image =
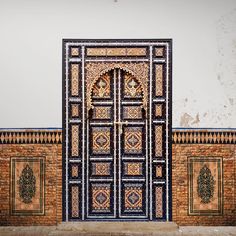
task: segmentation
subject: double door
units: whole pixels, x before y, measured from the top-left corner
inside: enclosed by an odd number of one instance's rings
[[[86,199],[87,219],[111,218],[130,219],[143,219],[148,218],[149,192],[148,178],[149,174],[148,155],[148,145],[147,112],[144,106],[144,95],[142,85],[135,76],[121,69],[114,69],[105,73],[98,78],[94,84],[91,91],[91,108],[88,112],[87,119],[87,136],[86,191]]]
[[[63,178],[63,221],[72,221],[99,220],[103,221],[122,220],[167,221],[171,220],[171,40],[154,39],[150,40],[91,40],[69,39],[63,41],[63,158],[62,162]]]

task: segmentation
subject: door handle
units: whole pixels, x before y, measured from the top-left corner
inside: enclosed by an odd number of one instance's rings
[[[128,121],[114,121],[114,124],[124,125],[128,125]]]
[[[123,122],[121,121],[114,121],[114,125],[118,124],[118,128],[120,136],[123,132],[123,125],[128,125],[128,121]]]

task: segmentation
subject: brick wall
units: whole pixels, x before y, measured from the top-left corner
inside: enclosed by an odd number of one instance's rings
[[[31,132],[32,136],[29,137],[30,132],[22,133],[22,138],[20,134],[16,140],[16,136],[11,139],[5,140],[6,144],[0,144],[0,225],[54,225],[62,221],[62,153],[61,136],[60,132],[57,141],[56,139],[56,135],[51,138],[50,135],[54,135],[56,133],[48,131],[49,132]],[[43,157],[45,161],[44,165],[45,169],[44,171],[45,175],[44,202],[44,213],[40,215],[28,215],[23,212],[19,215],[13,215],[11,212],[11,180],[11,159],[14,158],[20,160],[25,157],[29,160],[35,159]],[[0,136],[3,141],[3,133],[0,133]],[[4,135],[9,136],[10,132],[8,133],[4,133]],[[31,205],[32,204],[28,204],[30,209]],[[46,138],[50,137],[50,141]],[[35,182],[39,181],[37,178]]]
[[[223,137],[220,142],[221,136],[220,136],[211,143],[203,139],[197,137],[190,142],[189,137],[186,136],[186,132],[181,132],[182,138],[176,139],[172,147],[172,186],[173,208],[173,221],[180,225],[236,225],[236,157],[235,132],[233,135],[234,138],[230,145]],[[189,193],[190,189],[189,182],[189,158],[197,159],[203,157],[207,161],[209,158],[214,159],[221,157],[223,166],[222,171],[222,184],[223,188],[222,195],[222,202],[223,212],[218,215],[210,214],[205,215],[200,213],[193,215],[189,215]],[[176,135],[175,131],[172,136]],[[206,203],[204,207],[207,207]],[[194,131],[195,134],[197,131]]]
[[[236,225],[236,155],[236,133],[222,136],[218,134],[218,138],[214,135],[207,138],[210,133],[206,131],[203,138],[201,133],[196,133],[199,131],[194,131],[192,136],[186,132],[181,132],[173,131],[172,159],[172,182],[173,212],[173,221],[180,225]],[[30,131],[17,133],[9,131],[5,132],[0,132],[0,225],[55,225],[62,221],[62,155],[61,130],[57,131]],[[11,158],[19,158],[26,157],[29,159],[40,157],[45,157],[45,191],[44,196],[45,198],[44,215],[12,215],[11,208],[11,177],[12,173],[11,166]],[[216,215],[212,214],[204,215],[189,215],[189,158],[193,158],[193,160],[200,158],[218,158],[222,158],[222,200],[222,204],[223,212]]]

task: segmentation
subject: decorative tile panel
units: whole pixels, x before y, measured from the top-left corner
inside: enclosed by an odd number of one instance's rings
[[[146,56],[147,50],[146,48],[140,48],[142,47],[136,48],[127,48],[123,47],[119,48],[109,47],[110,48],[103,47],[105,48],[87,48],[87,56]]]
[[[80,114],[79,113],[79,104],[71,104],[71,114],[72,118],[78,118]]]
[[[156,104],[155,107],[155,115],[158,119],[159,118],[163,116],[163,105],[161,104]]]
[[[92,97],[95,98],[99,98],[103,99],[106,98],[110,98],[111,96],[111,79],[109,74],[107,73],[106,73],[97,80],[93,87],[92,93]]]
[[[79,168],[77,164],[72,164],[71,167],[71,174],[72,178],[75,178],[79,176]]]
[[[11,215],[44,215],[44,204],[45,194],[44,190],[45,182],[45,162],[44,157],[11,157],[11,196],[10,201]]]
[[[75,157],[79,156],[79,126],[77,125],[72,125],[71,128],[71,154],[74,158]]]
[[[72,218],[78,218],[79,216],[79,187],[77,186],[72,186],[71,189],[71,214]]]
[[[143,192],[142,185],[136,184],[129,184],[125,185],[125,199],[124,197],[125,205],[125,212],[142,212],[143,210]]]
[[[141,106],[124,106],[123,109],[123,118],[126,119],[134,119],[134,120],[138,119],[142,119],[142,110]]]
[[[99,119],[103,120],[110,119],[111,119],[111,107],[103,106],[95,106],[93,109],[93,117],[91,118],[96,119],[100,120]]]
[[[91,188],[92,194],[92,212],[110,212],[111,210],[111,202],[110,204],[111,199],[111,195],[110,184],[92,184],[92,190]]]
[[[162,165],[157,165],[156,168],[156,177],[159,178],[163,177],[162,169]]]
[[[156,218],[162,218],[163,216],[163,188],[162,186],[158,186],[156,187],[155,188],[155,194],[156,200],[155,198],[156,202],[155,206],[156,210],[155,208],[156,212]]]
[[[161,124],[160,126],[156,125],[155,128],[155,156],[157,157],[161,157],[162,155],[162,132],[163,132]]]
[[[110,150],[111,146],[110,137],[111,137],[110,128],[108,127],[93,127],[92,130],[92,148],[93,154],[110,154]]]
[[[124,79],[124,97],[127,98],[141,98],[143,93],[141,84],[139,82],[135,77],[130,74],[125,74]]]
[[[35,130],[29,129],[31,130],[24,129],[15,131],[11,131],[2,129],[1,131],[0,129],[0,144],[61,144],[62,142],[62,132],[60,129],[56,130],[50,130],[52,131],[46,130]]]
[[[163,96],[163,66],[162,64],[158,64],[156,65],[155,66],[155,80],[156,78],[155,87],[155,94],[157,97],[162,96]]]
[[[124,174],[130,176],[139,176],[143,174],[143,164],[140,162],[128,162],[124,163]]]
[[[157,57],[163,57],[164,55],[165,48],[163,47],[156,47],[154,50],[156,58]]]
[[[110,176],[111,170],[111,164],[107,162],[100,162],[96,163],[92,163],[92,175],[97,176]]]
[[[79,48],[77,47],[72,47],[70,48],[71,52],[71,56],[74,57],[79,56]]]
[[[173,144],[236,144],[236,131],[234,130],[220,130],[220,131],[216,129],[205,130],[207,129],[201,130],[195,130],[191,129],[185,130],[176,130],[178,129],[174,130],[172,136],[172,140]]]
[[[188,160],[189,197],[189,215],[221,215],[223,207],[223,197],[222,193],[223,189],[222,168],[222,157],[189,157]]]
[[[143,147],[142,140],[142,128],[140,127],[125,127],[124,130],[124,152],[128,154],[142,154]]]
[[[71,95],[74,96],[78,96],[79,94],[79,64],[71,64]]]

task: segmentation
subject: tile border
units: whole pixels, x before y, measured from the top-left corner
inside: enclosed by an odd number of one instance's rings
[[[202,128],[196,129],[177,129],[173,128],[172,131],[172,144],[236,144],[236,129],[200,129]],[[57,129],[52,128],[42,129],[35,128],[29,129],[13,129],[0,129],[0,144],[62,144],[62,129],[57,128]]]

